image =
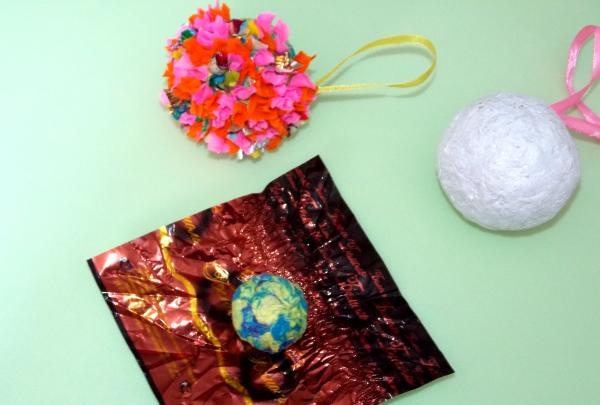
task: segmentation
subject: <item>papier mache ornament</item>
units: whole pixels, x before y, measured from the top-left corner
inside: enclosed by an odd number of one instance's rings
[[[566,205],[579,183],[580,177],[579,155],[568,129],[597,140],[600,140],[600,118],[582,101],[585,95],[600,76],[600,27],[591,25],[583,28],[576,36],[569,51],[566,73],[566,85],[569,96],[563,100],[550,105],[541,100],[525,95],[509,93],[500,93],[479,99],[458,113],[446,131],[439,145],[437,170],[440,183],[453,206],[467,219],[489,230],[518,231],[536,227],[552,219]],[[575,69],[581,48],[589,39],[593,40],[592,80],[580,90],[575,91],[573,81]],[[580,111],[580,118],[567,114],[572,108]]]

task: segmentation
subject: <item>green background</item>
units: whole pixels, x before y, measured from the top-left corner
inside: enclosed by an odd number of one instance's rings
[[[166,58],[163,43],[203,1],[2,1],[0,8],[0,112],[2,195],[0,238],[1,279],[0,402],[7,405],[36,404],[155,404],[156,400],[119,332],[86,265],[85,259],[181,217],[238,196],[261,190],[267,182],[319,153],[327,164],[345,198],[391,270],[398,285],[456,370],[455,375],[390,402],[405,405],[542,405],[594,405],[600,403],[600,143],[575,136],[582,163],[582,184],[567,210],[551,224],[531,232],[508,234],[486,232],[464,221],[448,204],[436,180],[434,168],[437,141],[457,110],[480,96],[502,90],[526,93],[553,102],[565,96],[563,77],[567,51],[574,34],[585,24],[600,23],[600,3],[596,0],[330,1],[230,1],[234,16],[249,17],[270,9],[290,25],[295,48],[317,54],[311,74],[317,78],[353,49],[374,38],[399,33],[419,33],[429,37],[439,46],[439,67],[429,84],[417,90],[387,90],[324,96],[314,105],[312,121],[275,153],[254,162],[219,159],[187,140],[157,102]],[[421,51],[378,51],[345,69],[335,82],[393,81],[412,77],[428,64]],[[588,43],[577,75],[579,88],[589,78],[591,51]],[[589,104],[600,110],[600,91],[588,96]]]

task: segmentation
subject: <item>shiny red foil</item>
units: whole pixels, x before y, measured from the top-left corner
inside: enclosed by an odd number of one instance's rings
[[[169,225],[90,259],[89,264],[105,299],[160,403],[170,405],[215,404],[374,405],[451,373],[452,369],[399,292],[387,269],[340,195],[322,161],[316,157],[270,183],[262,193],[248,195],[206,210]],[[308,329],[300,340],[280,354],[272,355],[256,351],[237,337],[230,320],[231,294],[240,282],[259,272],[269,272],[289,279],[301,286],[309,304]]]

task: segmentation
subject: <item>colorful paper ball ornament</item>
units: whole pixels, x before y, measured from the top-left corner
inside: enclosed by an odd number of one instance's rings
[[[232,319],[234,327],[239,337],[261,351],[272,353],[280,352],[300,339],[306,330],[308,305],[302,291],[299,286],[284,278],[267,273],[263,273],[252,277],[240,285],[235,291],[232,298]]]
[[[289,27],[271,13],[261,13],[255,18],[232,18],[228,6],[217,2],[216,6],[198,10],[167,43],[169,61],[164,74],[167,84],[161,95],[161,100],[172,116],[193,141],[204,143],[212,153],[234,155],[241,159],[247,156],[257,158],[265,151],[273,151],[297,128],[309,119],[310,109],[318,94],[325,93],[386,87],[403,88],[418,86],[430,76],[436,65],[436,48],[429,39],[413,33],[381,38],[368,42],[344,59],[314,83],[307,71],[314,57],[295,49],[289,41]],[[400,45],[418,46],[427,51],[432,57],[430,66],[414,79],[397,83],[360,83],[345,85],[325,85],[340,68],[357,55],[379,47]]]
[[[170,58],[164,75],[167,79],[167,87],[161,95],[163,104],[169,108],[173,117],[184,129],[190,138],[205,143],[210,151],[221,154],[236,154],[240,157],[258,155],[264,150],[272,150],[298,126],[308,119],[310,106],[315,99],[317,88],[306,73],[312,58],[303,52],[297,52],[288,40],[290,28],[280,20],[276,21],[273,13],[263,13],[253,19],[232,19],[227,5],[223,4],[205,10],[199,9],[166,45]]]
[[[535,227],[553,218],[565,205],[578,185],[580,174],[579,158],[573,139],[557,114],[545,103],[532,97],[509,93],[501,93],[482,98],[458,113],[445,133],[438,150],[438,177],[443,189],[453,205],[465,218],[491,230],[522,230]]]

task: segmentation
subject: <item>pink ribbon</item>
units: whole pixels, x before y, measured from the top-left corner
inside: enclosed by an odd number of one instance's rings
[[[566,72],[566,85],[569,96],[563,100],[555,103],[551,105],[566,125],[570,129],[596,139],[600,140],[600,117],[593,112],[583,101],[586,94],[600,76],[600,26],[588,25],[579,31],[575,37],[570,47]],[[585,43],[593,37],[594,42],[592,68],[592,75],[588,84],[576,93],[573,87],[573,78],[580,51]],[[566,112],[574,108],[581,112],[581,118],[568,115]]]

